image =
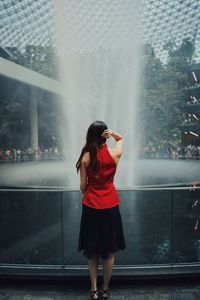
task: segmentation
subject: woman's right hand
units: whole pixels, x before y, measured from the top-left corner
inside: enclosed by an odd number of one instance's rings
[[[112,130],[108,129],[106,129],[106,131],[105,129],[101,135],[103,137],[107,139],[108,138],[111,136],[112,136]]]

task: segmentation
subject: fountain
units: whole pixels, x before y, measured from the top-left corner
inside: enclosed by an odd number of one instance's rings
[[[64,95],[63,108],[66,118],[66,122],[63,126],[63,134],[65,146],[67,150],[67,157],[66,168],[70,170],[70,178],[66,184],[70,186],[77,185],[79,179],[75,173],[75,163],[85,142],[85,138],[87,129],[92,122],[96,120],[103,120],[110,128],[123,134],[125,139],[123,160],[119,165],[119,171],[116,180],[117,187],[130,187],[134,185],[135,180],[134,163],[135,159],[136,135],[137,103],[139,90],[140,60],[140,47],[138,31],[138,21],[139,1],[134,1],[125,3],[122,1],[81,2],[67,5],[65,1],[61,1],[56,5],[57,27],[58,49],[61,58],[60,63],[60,71],[64,89],[61,93]],[[108,145],[112,145],[111,140]],[[129,165],[128,173],[126,170]]]
[[[121,207],[128,244],[126,254],[118,255],[118,274],[145,274],[145,265],[147,274],[165,274],[166,270],[172,273],[175,262],[199,262],[199,241],[192,232],[198,228],[198,214],[199,190],[183,188],[182,186],[200,181],[199,164],[194,161],[143,159],[135,159],[141,133],[140,128],[137,128],[140,86],[141,78],[141,50],[138,20],[140,9],[139,1],[108,0],[96,1],[83,0],[77,1],[67,1],[61,0],[56,2],[55,8],[57,49],[60,57],[60,76],[62,83],[59,92],[62,96],[57,98],[56,103],[62,110],[58,126],[65,150],[66,160],[17,162],[0,165],[1,206],[2,210],[1,227],[1,243],[0,260],[5,271],[5,264],[9,264],[12,274],[17,274],[17,269],[13,272],[12,268],[20,264],[20,275],[24,264],[33,273],[34,264],[37,264],[34,273],[55,271],[60,273],[52,273],[66,276],[66,271],[70,274],[82,275],[86,271],[85,262],[76,252],[81,208],[81,195],[78,190],[80,177],[76,174],[75,163],[85,142],[86,131],[91,122],[98,119],[105,121],[109,127],[124,135],[124,152],[115,181],[121,200]],[[43,105],[47,105],[45,98],[41,96]],[[173,189],[174,184],[182,187]],[[31,122],[36,123],[36,115]],[[109,139],[109,146],[114,145]],[[140,185],[139,191],[134,189]],[[142,265],[141,272],[138,266]],[[190,204],[190,211],[187,209]]]
[[[23,164],[1,165],[0,186],[41,187],[63,187],[71,189],[77,189],[79,185],[79,177],[76,173],[75,163],[85,142],[86,129],[95,120],[102,120],[107,123],[108,127],[122,133],[124,137],[124,153],[119,165],[115,181],[117,188],[132,189],[137,186],[156,185],[183,185],[196,181],[200,181],[199,166],[194,162],[162,160],[137,160],[136,155],[141,133],[138,123],[139,94],[141,87],[141,39],[139,27],[139,19],[141,8],[139,1],[119,1],[115,0],[109,1],[105,0],[100,2],[80,1],[78,3],[62,0],[56,3],[54,10],[56,25],[55,31],[57,49],[60,59],[60,73],[61,83],[59,92],[63,97],[56,100],[62,111],[60,131],[66,155],[66,161],[27,162]],[[108,140],[109,147],[113,145],[112,141]]]

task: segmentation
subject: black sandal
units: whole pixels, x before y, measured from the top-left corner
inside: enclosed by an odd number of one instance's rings
[[[98,300],[99,298],[98,290],[94,290],[92,291],[91,292],[91,299],[94,300]],[[98,298],[94,298],[95,294],[97,297]]]
[[[108,299],[109,297],[109,293],[110,295],[109,290],[110,289],[105,289],[107,290],[101,290],[101,298],[104,299]]]

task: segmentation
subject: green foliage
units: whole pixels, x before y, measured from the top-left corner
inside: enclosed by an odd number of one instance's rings
[[[0,92],[1,96],[0,113],[0,141],[1,139],[0,147],[7,148],[18,147],[22,149],[30,146],[30,98],[32,94],[31,86],[19,82],[2,76],[0,79]],[[15,47],[7,49],[11,55],[10,60],[34,71],[53,78],[58,78],[58,58],[55,49],[50,46],[41,46],[27,45],[23,52],[19,52],[19,49]],[[55,115],[56,111],[53,98],[56,96],[40,91],[40,98],[38,95],[39,125],[39,137],[41,146],[50,146],[54,142],[51,137],[56,135]],[[49,113],[45,113],[43,106]]]
[[[186,87],[189,81],[188,74],[189,66],[191,62],[194,51],[194,45],[188,40],[186,38],[178,48],[171,43],[166,43],[165,48],[164,49],[168,51],[168,61],[166,65],[162,64],[160,60],[156,56],[151,46],[147,45],[144,50],[143,61],[143,75],[144,73],[143,91],[141,99],[140,116],[140,128],[142,128],[143,143],[149,140],[161,140],[166,139],[170,141],[173,139],[173,134],[175,133],[180,136],[180,128],[183,107],[187,97]]]
[[[19,52],[16,48],[9,48],[9,49],[13,55],[10,59],[11,60],[21,65],[37,72],[52,78],[58,78],[58,56],[56,50],[51,46],[43,46],[27,45],[24,51],[23,52]]]
[[[187,99],[188,71],[194,52],[194,45],[186,38],[178,48],[173,42],[167,42],[164,48],[168,53],[168,62],[164,65],[156,56],[153,48],[149,45],[144,46],[143,61],[143,90],[140,101],[140,122],[139,127],[142,132],[143,142],[156,139],[161,140],[165,139],[171,142],[174,134],[180,135],[180,129],[183,107]],[[29,91],[25,89],[25,85],[21,86],[19,83],[1,78],[1,83],[0,87],[1,94],[0,117],[0,133],[1,145],[12,147],[13,146],[21,147],[25,145],[29,146],[30,142],[30,123],[28,99]],[[50,46],[41,46],[27,45],[23,53],[16,48],[9,49],[13,54],[11,60],[37,72],[53,78],[58,78],[58,57],[54,48]],[[55,115],[53,115],[55,108],[51,103],[46,100],[45,108],[42,106],[43,102],[43,98],[39,104],[39,127],[40,141],[44,141],[44,145],[51,144],[51,140],[52,136],[56,136],[56,132],[51,131],[55,127],[54,123]],[[47,113],[43,112],[46,108]],[[28,137],[25,139],[21,137]]]

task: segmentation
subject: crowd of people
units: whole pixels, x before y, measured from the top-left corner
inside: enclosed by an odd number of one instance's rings
[[[50,147],[52,148],[48,148],[33,150],[32,148],[22,149],[16,148],[6,149],[0,148],[0,162],[20,162],[25,161],[44,160],[58,160],[63,158],[64,156],[64,151],[62,148],[56,147]]]
[[[163,142],[159,143],[148,142],[147,145],[142,145],[144,146],[140,147],[139,156],[140,158],[157,159],[172,159],[176,160],[179,159],[196,160],[200,160],[200,146],[191,145],[191,144],[184,147],[185,146],[180,146],[172,145],[167,142]]]
[[[152,142],[149,141],[146,145],[139,147],[139,158],[156,159],[175,159],[200,160],[200,146],[191,145],[191,144],[184,147],[182,146],[178,146],[172,145],[166,141],[158,143]],[[53,147],[51,148],[46,148],[33,151],[34,150],[30,148],[24,149],[15,148],[9,149],[4,149],[0,148],[0,162],[22,162],[26,161],[49,160],[59,160],[64,158],[65,154],[64,149],[57,147]]]
[[[196,123],[199,122],[200,119],[199,114],[190,113],[188,114],[183,114],[183,123],[186,124]]]
[[[188,106],[190,104],[199,104],[200,103],[200,99],[198,99],[194,96],[190,96],[187,102]]]

